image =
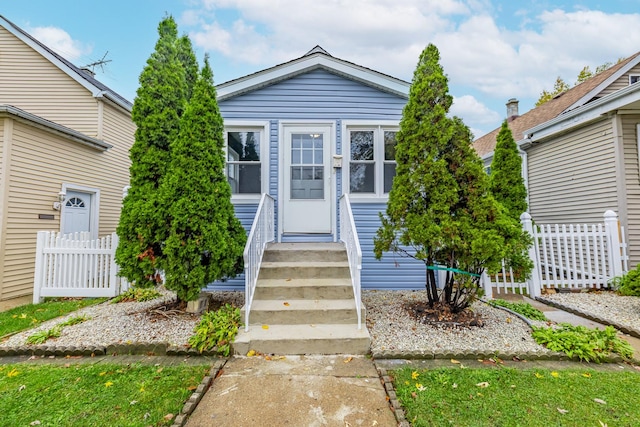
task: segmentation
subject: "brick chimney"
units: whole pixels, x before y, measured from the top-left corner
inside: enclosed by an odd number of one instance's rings
[[[507,118],[508,120],[512,120],[514,118],[519,116],[518,107],[518,105],[519,101],[515,98],[510,98],[506,104],[507,108]]]

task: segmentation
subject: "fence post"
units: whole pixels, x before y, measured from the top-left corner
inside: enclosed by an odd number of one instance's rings
[[[527,279],[530,297],[534,299],[541,296],[541,281],[538,258],[536,248],[535,241],[532,241],[532,243],[528,250],[530,258],[533,264],[533,267],[528,281]],[[527,212],[521,213],[520,219],[522,224],[523,230],[527,232],[532,239],[536,238],[534,233],[531,215]]]
[[[489,300],[493,299],[493,288],[490,277],[489,276],[486,271],[487,270],[483,270],[483,271],[480,278],[481,285],[484,290],[484,299]]]
[[[610,279],[617,276],[621,276],[624,272],[622,268],[622,260],[620,250],[620,239],[618,231],[618,221],[616,213],[611,210],[607,210],[604,214],[604,221],[608,250],[609,278]]]
[[[35,265],[34,283],[33,302],[35,304],[41,303],[42,299],[40,295],[40,288],[41,290],[44,274],[45,265],[44,260],[44,245],[47,240],[48,232],[44,231],[38,231],[37,234],[36,244]]]

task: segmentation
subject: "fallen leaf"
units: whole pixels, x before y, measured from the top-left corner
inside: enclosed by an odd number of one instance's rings
[[[487,382],[479,382],[481,383],[477,383],[476,386],[483,388],[485,388],[489,386],[489,383]]]
[[[542,375],[537,372],[535,374],[536,378],[543,378],[543,375]]]
[[[456,389],[458,386],[457,382],[456,384],[455,382],[452,386],[452,388]]]
[[[163,370],[163,368],[161,367],[157,369],[156,373],[161,373]]]
[[[269,329],[269,326],[265,324],[263,324],[262,327],[262,329],[266,330]]]
[[[552,373],[551,371],[551,376],[555,378],[558,378],[559,377],[559,373],[555,371],[553,371]]]
[[[290,307],[290,303],[288,302],[284,302],[283,305],[288,307],[289,305]]]
[[[99,376],[103,376],[107,374],[106,373],[105,371],[102,372],[101,373],[100,371]]]
[[[272,360],[271,356],[269,355],[267,355],[263,358],[268,361]]]
[[[460,362],[458,360],[452,359],[449,361],[453,364],[460,364]]]
[[[352,361],[353,359],[353,357],[349,357],[345,359],[344,360],[343,362],[345,363],[348,363]]]
[[[587,378],[591,378],[591,374],[589,373],[583,373],[582,376]]]
[[[417,385],[416,383],[416,388],[420,391],[424,391],[426,389],[423,385],[418,383]]]
[[[132,406],[138,403],[138,401],[136,400],[134,400],[130,402],[130,406],[131,404]]]
[[[511,323],[512,321],[513,320],[509,317],[506,318],[506,323]]]
[[[565,409],[557,408],[557,411],[562,414],[565,414],[569,412],[569,411]]]
[[[21,319],[25,319],[27,318],[27,314],[23,313],[19,316]]]
[[[19,392],[24,390],[25,388],[26,390],[26,385],[22,384],[24,385],[21,385],[18,389]]]
[[[110,381],[109,381],[105,383],[105,387],[109,387],[113,386],[114,383]]]
[[[170,413],[166,415],[163,418],[166,420],[172,420],[174,418],[174,414]]]
[[[12,370],[7,373],[7,377],[16,377],[19,373],[20,372],[16,370],[18,369],[13,368]]]
[[[254,350],[249,350],[246,356],[248,357],[252,357],[256,355],[256,351]]]
[[[413,371],[411,375],[412,379],[415,380],[419,377],[419,373],[417,371]]]
[[[411,392],[412,399],[413,397],[414,399],[417,398],[417,393],[415,392]]]
[[[37,420],[35,420],[31,422],[30,425],[30,426],[34,426],[41,425],[41,421]]]
[[[600,420],[598,420],[600,424],[601,427],[607,427],[609,426],[605,423],[604,423]]]
[[[293,279],[289,278],[285,280],[287,281],[287,282],[292,280]]]
[[[597,398],[593,398],[594,402],[601,404],[606,405],[606,402],[604,400]]]
[[[187,388],[188,391],[193,391],[197,389],[197,386],[190,386],[188,387]]]

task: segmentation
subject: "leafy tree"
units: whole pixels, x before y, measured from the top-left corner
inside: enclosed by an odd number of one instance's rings
[[[246,232],[235,215],[231,200],[231,189],[224,172],[225,161],[223,147],[223,121],[218,108],[212,72],[207,57],[205,64],[194,88],[192,97],[181,119],[179,138],[171,142],[171,161],[161,188],[163,205],[168,207],[169,233],[163,249],[165,257],[165,286],[176,292],[179,299],[186,301],[197,299],[202,288],[209,282],[238,274],[242,269],[242,255],[246,239]]]
[[[554,87],[552,91],[543,90],[540,96],[535,105],[537,107],[549,101],[558,95],[570,89],[570,87],[559,75],[554,83]]]
[[[565,82],[562,78],[558,76],[554,85],[554,89],[551,91],[543,90],[535,105],[537,107],[552,99],[556,96],[570,89],[569,84]],[[595,72],[592,72],[589,66],[585,66],[578,74],[576,81],[573,86],[575,86],[608,69],[613,65],[610,61],[597,66]],[[625,58],[620,58],[617,62],[621,62]]]
[[[166,237],[166,211],[162,205],[158,190],[162,182],[170,157],[169,151],[171,142],[178,136],[179,120],[186,102],[187,86],[185,68],[179,57],[177,26],[173,18],[169,16],[161,21],[158,27],[159,39],[139,78],[140,85],[132,110],[132,118],[137,127],[135,134],[135,141],[130,151],[130,188],[124,200],[117,232],[120,239],[116,254],[121,274],[138,286],[147,286],[160,283],[161,279],[157,272],[163,262],[162,245]]]
[[[516,221],[520,221],[520,215],[527,210],[527,205],[526,198],[527,194],[522,175],[522,160],[518,152],[518,149],[510,129],[506,120],[502,124],[501,128],[497,136],[497,142],[491,166],[490,185],[491,192],[496,199],[503,205],[507,213]]]
[[[385,215],[381,214],[381,226],[374,240],[374,251],[377,258],[381,258],[384,252],[389,250],[424,262],[427,269],[426,286],[429,306],[457,312],[466,308],[480,294],[479,277],[484,269],[497,270],[502,259],[516,248],[527,247],[528,239],[519,224],[512,220],[489,192],[489,183],[481,161],[471,146],[472,136],[468,127],[458,118],[446,117],[453,100],[448,91],[448,81],[439,63],[439,51],[430,43],[422,53],[415,71],[407,103],[404,109],[397,138],[396,153],[397,168]],[[435,270],[446,268],[446,279],[442,290],[438,292]]]

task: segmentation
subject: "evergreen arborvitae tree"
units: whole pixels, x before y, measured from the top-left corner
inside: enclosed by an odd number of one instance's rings
[[[116,260],[120,267],[120,273],[137,286],[146,286],[160,283],[161,279],[157,272],[163,262],[162,245],[166,237],[167,228],[165,215],[166,211],[161,203],[158,190],[170,160],[169,143],[177,137],[179,128],[179,120],[186,102],[187,87],[184,66],[179,57],[177,26],[173,18],[169,16],[162,20],[158,27],[159,39],[139,78],[140,85],[132,110],[132,118],[137,127],[135,134],[135,141],[130,151],[130,187],[124,200],[117,232],[120,240],[116,253]]]
[[[190,38],[186,35],[184,35],[177,40],[177,50],[178,58],[185,70],[186,90],[185,97],[188,101],[191,98],[193,89],[198,78],[199,72],[198,62],[197,61]]]
[[[526,200],[527,194],[522,175],[522,160],[518,152],[518,149],[510,129],[506,120],[502,124],[501,128],[497,136],[497,142],[491,166],[491,173],[490,177],[491,191],[495,198],[503,205],[507,212],[514,220],[519,221],[520,215],[527,210],[527,204]]]
[[[448,81],[439,63],[439,51],[431,43],[422,53],[415,73],[397,136],[396,155],[397,168],[385,215],[381,215],[381,226],[374,240],[374,251],[377,258],[381,258],[383,253],[389,250],[423,261],[427,269],[426,278],[427,297],[430,306],[458,312],[466,308],[480,293],[479,278],[484,269],[496,270],[505,254],[505,247],[526,247],[528,240],[520,225],[504,214],[503,209],[490,194],[488,178],[484,172],[482,163],[471,146],[472,134],[459,118],[448,118],[447,114],[453,99],[448,93]],[[439,293],[435,274],[438,269],[446,269],[446,279]],[[517,260],[525,265],[527,260]]]
[[[218,108],[212,72],[206,57],[205,64],[194,88],[192,97],[182,117],[179,137],[171,145],[171,161],[161,189],[164,205],[168,207],[170,230],[163,249],[165,257],[165,286],[177,293],[178,298],[184,301],[196,300],[204,286],[212,281],[233,276],[242,271],[242,256],[246,239],[246,232],[236,217],[231,201],[231,189],[224,172],[225,161],[222,118]]]

